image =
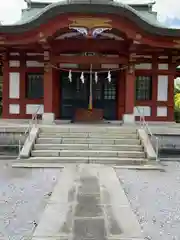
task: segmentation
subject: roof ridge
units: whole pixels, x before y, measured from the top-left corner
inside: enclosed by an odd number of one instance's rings
[[[24,21],[19,22],[14,25],[8,25],[0,26],[0,31],[11,32],[24,32],[37,26],[46,20],[50,19],[54,16],[55,17],[61,14],[68,13],[77,13],[80,11],[81,13],[98,14],[107,13],[112,14],[121,15],[128,18],[139,25],[144,30],[154,34],[165,36],[180,36],[180,29],[174,29],[168,28],[159,24],[158,22],[154,21],[154,22],[150,20],[146,17],[139,11],[135,9],[127,4],[115,2],[115,1],[107,3],[103,3],[103,2],[99,0],[90,0],[95,2],[90,4],[85,3],[81,0],[81,2],[77,3],[70,3],[67,1],[55,2],[49,5],[42,9],[33,9],[38,10],[36,15],[32,16]]]
[[[70,0],[64,0],[62,1],[54,2],[47,5],[39,12],[34,16],[33,16],[27,20],[22,23],[20,22],[19,21],[18,25],[25,24],[37,19],[38,18],[46,12],[51,9],[56,8],[54,7],[62,5],[66,5],[79,4],[75,2],[73,2]],[[111,0],[113,1],[109,1],[109,3],[105,3],[105,5],[109,5],[114,6],[121,7],[130,11],[137,15],[140,18],[144,21],[149,24],[148,20],[144,17],[135,9],[131,6],[131,5],[115,1]],[[163,28],[164,27],[160,25],[155,23],[150,24],[152,25]],[[88,4],[104,4],[103,2],[99,3],[98,2],[94,3],[90,3],[90,1]],[[24,0],[26,1],[30,1],[32,5],[32,3],[31,0]],[[39,4],[39,2],[34,2],[35,4]],[[40,2],[40,4],[43,4],[43,2]],[[87,4],[88,3],[81,3],[83,4]],[[144,5],[146,5],[145,3]]]

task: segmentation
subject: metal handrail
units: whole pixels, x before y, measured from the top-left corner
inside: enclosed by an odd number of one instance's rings
[[[35,112],[35,113],[32,114],[32,118],[29,122],[29,124],[27,128],[26,129],[23,134],[20,135],[19,144],[19,155],[20,157],[21,148],[23,144],[22,145],[21,138],[22,136],[26,136],[28,133],[28,139],[30,139],[30,133],[33,126],[37,127],[37,124],[38,118],[37,118],[39,110],[41,109],[42,105],[39,105],[39,106]]]
[[[142,110],[141,112],[137,106],[136,108],[139,114],[140,118],[140,124],[141,128],[143,128],[151,138],[155,137],[154,138],[156,141],[155,145],[156,161],[159,161],[159,138],[152,133],[147,122],[146,123],[144,112],[144,108],[142,113]]]

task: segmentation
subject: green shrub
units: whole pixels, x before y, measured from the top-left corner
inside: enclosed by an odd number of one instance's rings
[[[180,123],[180,111],[175,110],[174,114],[174,118],[175,122]]]

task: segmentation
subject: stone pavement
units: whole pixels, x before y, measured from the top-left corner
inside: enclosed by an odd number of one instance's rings
[[[59,179],[38,225],[34,233],[32,240],[131,240],[142,240],[143,238],[140,226],[134,214],[131,209],[130,205],[113,168],[108,166],[88,164],[90,165],[81,164],[79,165],[75,165],[65,166],[64,170],[60,173]]]
[[[38,168],[40,169],[17,169],[11,168],[12,160],[0,160],[0,240],[30,240],[32,235],[35,228],[35,222],[39,222],[47,204],[49,198],[49,194],[53,191],[58,179],[62,169]]]

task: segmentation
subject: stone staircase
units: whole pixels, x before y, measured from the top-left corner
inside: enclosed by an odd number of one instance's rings
[[[124,165],[137,164],[145,164],[147,160],[142,146],[140,140],[138,139],[137,132],[135,127],[105,126],[99,126],[93,125],[90,127],[83,127],[76,125],[70,126],[63,126],[45,127],[40,129],[39,135],[33,148],[31,152],[31,156],[29,160],[32,162],[57,163],[87,163],[110,164]]]

